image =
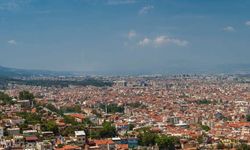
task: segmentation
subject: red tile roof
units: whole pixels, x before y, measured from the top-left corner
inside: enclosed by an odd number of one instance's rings
[[[104,145],[113,144],[115,143],[111,140],[94,140],[95,144],[98,145]]]
[[[30,137],[25,137],[25,140],[28,141],[37,141],[39,139],[35,136],[28,136]]]
[[[76,150],[80,149],[80,147],[71,145],[66,145],[64,146],[62,147],[64,148],[58,148],[55,150]]]

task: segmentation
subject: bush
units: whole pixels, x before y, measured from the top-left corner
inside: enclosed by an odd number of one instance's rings
[[[202,130],[209,131],[210,129],[211,128],[206,125],[201,125]]]
[[[19,99],[22,100],[34,100],[34,98],[35,98],[33,94],[28,91],[24,90],[24,91],[19,92]]]
[[[0,92],[0,101],[2,101],[4,105],[5,104],[13,104],[14,102],[13,103],[12,99],[9,95],[2,92]]]
[[[246,119],[249,123],[250,121],[250,114],[246,115]]]

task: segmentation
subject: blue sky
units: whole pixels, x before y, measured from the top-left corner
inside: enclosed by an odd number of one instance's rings
[[[0,65],[19,68],[32,69],[60,70],[77,71],[84,71],[108,73],[148,73],[195,72],[212,72],[233,66],[250,65],[250,1],[248,0],[0,0]]]

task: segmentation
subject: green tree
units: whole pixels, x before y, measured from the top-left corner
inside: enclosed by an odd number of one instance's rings
[[[158,145],[160,149],[174,150],[176,144],[180,144],[178,138],[171,136],[169,136],[161,134],[157,134],[153,132],[148,128],[143,128],[139,130],[139,135],[137,136],[139,141],[139,145],[144,146],[154,146],[156,144]]]
[[[211,101],[206,99],[201,99],[203,100],[199,100],[198,99],[197,104],[202,105],[202,104],[207,105],[213,103]]]
[[[0,112],[0,120],[2,120],[4,116],[2,112]]]
[[[124,111],[124,107],[123,106],[119,106],[116,104],[112,104],[104,105],[106,104],[101,104],[100,107],[102,109],[105,111],[107,110],[107,113],[118,113],[116,112],[123,113]]]
[[[197,140],[199,144],[202,144],[203,142],[203,136],[202,135],[198,137]]]
[[[66,136],[73,135],[75,130],[76,129],[72,126],[69,126],[64,129],[60,131],[61,135]]]
[[[86,127],[82,124],[76,124],[78,125],[74,125],[68,126],[65,128],[61,130],[60,131],[61,135],[66,136],[74,135],[74,131],[80,130],[84,130]]]
[[[225,145],[221,142],[220,141],[217,145],[217,149],[224,149],[225,147]]]
[[[67,124],[76,125],[79,123],[77,122],[76,122],[75,118],[74,118],[70,116],[66,116],[68,115],[64,116],[64,122]]]
[[[50,103],[44,106],[45,107],[49,109],[49,110],[58,114],[59,115],[63,116],[63,110],[59,109],[58,109],[52,104]]]
[[[62,108],[63,112],[68,113],[81,113],[81,107],[79,105],[75,105],[71,107],[68,107]]]
[[[34,100],[34,98],[35,98],[33,94],[28,91],[24,90],[24,91],[19,92],[19,99],[22,100]]]
[[[96,131],[90,131],[89,133],[89,137],[95,139],[99,139],[100,137],[100,132]]]
[[[175,148],[176,139],[173,137],[172,137],[165,135],[161,135],[157,137],[156,138],[155,140],[160,149],[163,149],[174,150]]]
[[[83,124],[88,125],[94,125],[93,121],[92,123],[91,120],[89,118],[85,118],[83,121]]]
[[[136,103],[128,103],[127,106],[134,108],[147,108],[147,106],[139,102],[134,102]]]
[[[246,117],[246,119],[249,123],[250,121],[250,114],[247,114]]]
[[[154,133],[149,130],[143,130],[138,136],[139,141],[139,145],[146,146],[151,146],[155,145],[157,136],[158,135]]]
[[[242,143],[235,148],[238,150],[250,150],[250,146],[245,143]]]
[[[114,126],[111,126],[113,125],[109,122],[104,122],[102,126],[103,126],[103,129],[99,132],[101,133],[99,133],[101,138],[109,138],[113,137],[117,135],[116,132],[116,130]]]
[[[51,131],[55,134],[58,134],[59,133],[59,129],[55,121],[45,121],[47,122],[43,122],[41,126],[42,130],[45,131]]]
[[[34,124],[41,123],[41,115],[40,114],[25,112],[20,112],[18,113],[17,114],[17,115],[25,119],[25,123],[30,124]]]
[[[130,131],[134,129],[135,125],[133,124],[129,124],[129,129]]]
[[[58,144],[57,148],[58,147],[59,148],[63,148],[64,146],[64,144]]]
[[[202,130],[209,131],[210,129],[211,128],[206,125],[201,125]]]
[[[15,102],[13,102],[11,97],[7,94],[3,93],[5,92],[0,92],[0,102],[1,100],[4,105],[7,104],[12,104]]]

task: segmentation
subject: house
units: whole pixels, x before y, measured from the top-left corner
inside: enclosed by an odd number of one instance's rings
[[[112,138],[112,141],[116,144],[121,144],[121,138],[117,137],[113,137],[115,138]]]
[[[129,130],[129,124],[128,123],[120,122],[118,123],[116,123],[115,126],[117,131],[124,131],[125,132]]]
[[[86,143],[86,135],[85,131],[75,131],[75,139],[77,144],[82,144],[82,145]]]
[[[37,132],[37,130],[24,130],[23,133],[23,135],[28,136],[35,135]]]
[[[180,141],[181,145],[182,150],[183,149],[194,150],[198,148],[198,143],[195,141],[188,141],[187,139],[183,139]]]
[[[37,142],[36,147],[37,150],[49,150],[53,149],[53,148],[52,144],[48,141],[44,141],[42,142]]]
[[[19,135],[20,133],[20,128],[9,128],[8,127],[7,132],[9,136]]]
[[[178,124],[175,124],[175,126],[184,128],[188,128],[190,126],[188,124],[180,120]]]
[[[46,132],[41,132],[43,139],[53,139],[55,137],[53,132],[51,131],[44,131]]]
[[[127,141],[129,148],[136,148],[138,145],[138,139],[136,138],[128,138]]]
[[[25,147],[28,149],[32,149],[33,147],[33,150],[36,146],[36,142],[37,144],[38,138],[35,136],[27,136],[29,137],[25,137]]]
[[[167,117],[167,122],[171,124],[178,124],[180,119],[179,117],[172,116],[168,118]]]
[[[13,137],[14,139],[14,146],[17,147],[24,148],[25,144],[24,137],[21,135],[17,135]]]
[[[78,146],[68,145],[66,145],[61,148],[57,148],[54,150],[81,150],[82,148]]]
[[[76,122],[80,122],[79,123],[83,122],[83,121],[85,118],[86,117],[82,114],[78,113],[69,113],[65,114],[67,115],[74,118]]]
[[[128,144],[117,144],[116,146],[116,150],[129,150]]]
[[[33,102],[29,100],[18,100],[17,103],[18,104],[22,105],[21,106],[21,107],[28,108],[32,106],[33,104]]]
[[[94,140],[94,141],[97,147],[98,146],[100,149],[101,150],[115,150],[115,144],[112,140],[108,140],[104,139],[106,140]]]

